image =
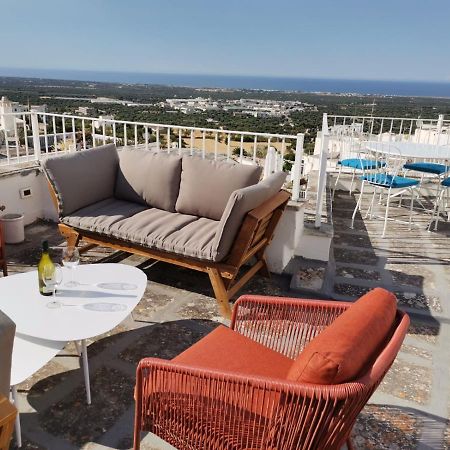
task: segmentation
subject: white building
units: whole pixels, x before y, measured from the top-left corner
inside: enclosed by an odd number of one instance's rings
[[[14,102],[10,100],[5,96],[2,96],[0,102],[0,128],[7,133],[13,133],[15,128],[16,122],[16,118],[13,116],[4,115],[6,114],[17,113],[25,112],[26,108],[18,102]]]

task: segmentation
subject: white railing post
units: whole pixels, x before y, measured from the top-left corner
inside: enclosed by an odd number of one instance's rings
[[[292,200],[297,202],[300,198],[300,181],[302,170],[302,166],[304,147],[303,149],[304,139],[304,134],[298,132],[296,142],[295,157],[294,164],[292,168],[292,180],[293,184],[292,193]]]
[[[33,112],[30,113],[33,140],[34,158],[36,160],[40,160],[41,158],[41,149],[39,133],[39,125],[37,113]]]
[[[274,173],[276,169],[275,158],[275,150],[273,147],[269,146],[267,152],[264,163],[263,179],[267,178],[269,176],[273,173]]]
[[[321,140],[321,145],[320,158],[318,180],[318,184],[316,206],[315,227],[318,228],[321,226],[321,218],[323,206],[323,196],[325,191],[326,183],[326,174],[328,154],[328,144],[329,138],[328,123],[327,114],[323,113],[323,118]]]

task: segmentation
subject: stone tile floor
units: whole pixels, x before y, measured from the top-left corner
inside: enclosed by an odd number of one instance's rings
[[[330,286],[329,295],[335,299],[352,300],[376,286],[382,286],[395,292],[401,308],[410,314],[412,322],[410,329],[398,358],[366,408],[355,430],[362,436],[361,425],[365,424],[367,434],[379,435],[380,439],[376,444],[356,438],[358,448],[393,448],[450,449],[450,300],[448,295],[450,284],[450,223],[439,222],[438,231],[426,231],[430,215],[418,209],[414,211],[412,230],[406,224],[389,220],[385,239],[381,237],[383,222],[382,218],[364,218],[371,195],[365,195],[361,213],[357,214],[354,229],[350,228],[351,218],[358,197],[343,191],[337,191],[333,203],[333,216],[334,232],[330,261],[327,268],[325,285]],[[408,219],[408,211],[395,205],[390,210],[390,217],[404,221]],[[384,216],[385,208],[379,203],[376,207],[376,215]],[[378,418],[378,425],[371,424],[374,417]],[[409,198],[404,203],[409,207]]]
[[[449,382],[450,375],[448,282],[450,278],[450,253],[445,245],[448,231],[428,234],[417,230],[410,232],[410,239],[402,226],[391,229],[385,241],[377,237],[378,223],[367,223],[358,217],[356,232],[348,229],[348,218],[355,200],[340,192],[335,202],[341,211],[335,219],[335,235],[332,252],[333,256],[326,275],[331,279],[335,297],[348,299],[375,285],[382,285],[404,294],[400,301],[403,307],[414,314],[413,323],[400,356],[381,386],[360,416],[354,431],[356,449],[371,449],[450,448],[450,433],[448,417],[450,411]],[[221,322],[207,277],[203,274],[160,263],[153,265],[141,258],[97,247],[83,256],[83,263],[114,261],[137,266],[144,270],[149,280],[145,295],[131,316],[113,331],[90,341],[89,349],[93,404],[86,406],[83,380],[74,346],[70,344],[46,366],[19,387],[21,416],[25,449],[91,450],[110,449],[129,449],[132,443],[134,371],[139,359],[146,356],[172,358],[213,329]],[[63,243],[54,224],[39,222],[27,228],[25,243],[7,248],[11,274],[33,269],[38,261],[40,242],[47,238],[56,253]],[[291,295],[288,277],[274,276],[271,281],[257,276],[241,293],[262,293],[270,295]],[[171,447],[149,434],[143,441],[143,450],[163,450]],[[437,251],[430,247],[434,241]]]

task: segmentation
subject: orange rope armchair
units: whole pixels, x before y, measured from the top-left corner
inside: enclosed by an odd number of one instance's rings
[[[333,385],[303,383],[276,378],[232,371],[218,370],[152,358],[142,359],[137,370],[134,448],[139,450],[141,430],[152,432],[179,449],[277,449],[340,449],[345,442],[351,448],[350,433],[358,415],[392,364],[400,348],[409,324],[408,316],[397,310],[394,325],[387,340],[361,376],[351,382]],[[295,359],[308,343],[345,311],[353,303],[250,296],[243,296],[236,302],[231,323],[232,330],[290,359]],[[217,357],[226,356],[222,348]],[[229,348],[228,359],[233,353],[233,348]]]

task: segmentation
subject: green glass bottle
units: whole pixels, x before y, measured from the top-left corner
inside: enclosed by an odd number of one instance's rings
[[[39,291],[41,295],[48,296],[52,295],[52,290],[46,287],[44,280],[44,272],[48,272],[49,269],[45,269],[50,266],[54,268],[54,265],[49,254],[49,246],[48,241],[44,241],[42,245],[42,255],[40,260],[38,264],[38,271]]]

